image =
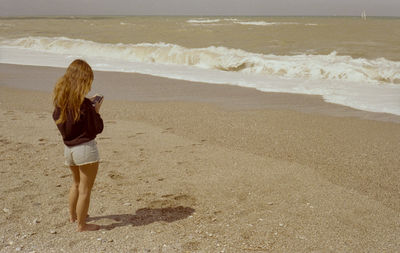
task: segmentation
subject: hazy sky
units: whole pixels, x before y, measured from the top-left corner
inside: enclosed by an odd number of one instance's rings
[[[400,0],[0,0],[0,16],[17,16],[58,15],[267,15],[345,15],[359,15],[365,9],[368,16],[400,16]]]

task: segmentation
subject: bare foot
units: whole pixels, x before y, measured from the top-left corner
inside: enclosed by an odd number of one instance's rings
[[[78,226],[78,232],[89,231],[95,231],[100,229],[100,226],[95,224],[86,224],[82,227]]]

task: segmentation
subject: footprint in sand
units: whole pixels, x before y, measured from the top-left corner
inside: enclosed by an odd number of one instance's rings
[[[124,177],[116,172],[112,171],[108,173],[108,177],[109,177],[114,180],[123,179]]]
[[[197,241],[191,241],[184,243],[182,247],[185,251],[187,251],[191,252],[200,250],[200,247],[201,243]]]
[[[165,128],[167,129],[163,129],[165,130],[160,133],[167,133],[171,131],[172,130],[174,129],[172,128]]]
[[[148,207],[151,208],[164,208],[168,207],[185,206],[194,206],[196,203],[196,199],[193,197],[189,195],[183,194],[179,195],[169,194],[165,194],[167,195],[162,195],[162,199],[160,200],[156,200],[149,202]]]
[[[38,141],[39,141],[39,145],[45,145],[47,143],[47,139],[43,138],[39,138]]]
[[[146,206],[149,208],[157,209],[158,208],[163,208],[172,207],[176,206],[173,201],[167,199],[165,200],[158,200],[152,201]]]
[[[127,137],[129,138],[134,138],[140,135],[142,135],[146,133],[139,132],[137,133],[134,134],[136,135],[131,135]]]
[[[200,146],[207,141],[206,139],[202,139],[201,141],[200,139],[200,143],[193,143],[192,146]]]
[[[178,195],[173,197],[174,200],[178,201],[181,205],[183,204],[190,205],[194,205],[196,201],[195,198],[189,195],[184,194],[182,195]]]
[[[139,159],[140,161],[144,161],[146,158],[146,154],[145,156],[144,149],[143,148],[139,148],[140,153],[139,154]]]
[[[0,140],[0,145],[7,145],[12,143],[8,140],[3,138],[1,139]]]
[[[147,193],[140,194],[137,198],[136,201],[143,201],[145,200],[154,198],[155,194],[151,192],[147,192]]]

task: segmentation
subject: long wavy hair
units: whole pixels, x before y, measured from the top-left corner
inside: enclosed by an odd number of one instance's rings
[[[53,106],[60,108],[60,116],[56,122],[56,124],[60,124],[66,121],[68,116],[72,117],[75,122],[79,120],[80,116],[80,107],[83,102],[86,95],[90,90],[94,77],[93,72],[91,68],[88,63],[81,59],[77,59],[72,62],[67,69],[64,75],[59,79],[54,88],[53,95]]]

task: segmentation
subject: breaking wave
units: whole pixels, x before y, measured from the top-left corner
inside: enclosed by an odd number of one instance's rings
[[[292,22],[274,22],[256,21],[236,21],[233,23],[244,25],[249,25],[264,26],[281,25],[299,25],[302,23]]]
[[[100,57],[104,59],[114,59],[135,62],[170,64],[181,66],[190,66],[205,69],[211,69],[229,72],[238,72],[277,77],[287,79],[320,80],[336,80],[379,83],[400,84],[400,62],[391,61],[384,58],[372,60],[339,55],[335,52],[325,55],[311,55],[303,54],[299,55],[283,56],[252,53],[239,49],[212,46],[205,48],[186,48],[178,45],[163,43],[119,44],[101,43],[79,39],[72,39],[64,37],[25,37],[17,39],[0,41],[0,47],[27,49],[58,54],[77,55],[92,57]]]
[[[185,21],[188,23],[200,23],[200,24],[204,23],[208,24],[209,23],[216,23],[220,21],[220,19],[192,19]]]
[[[276,22],[256,21],[242,21],[235,18],[226,18],[222,20],[220,19],[214,19],[200,18],[198,19],[190,19],[186,21],[187,23],[194,24],[200,24],[209,25],[225,21],[234,24],[244,25],[259,26],[265,26],[286,25],[300,25],[313,26],[317,26],[318,24],[311,23],[303,24],[305,23],[291,22]]]

